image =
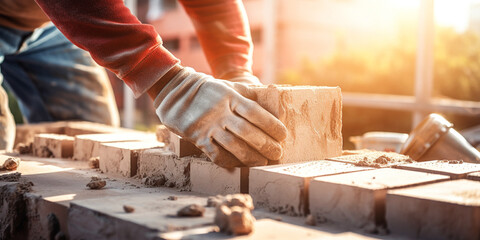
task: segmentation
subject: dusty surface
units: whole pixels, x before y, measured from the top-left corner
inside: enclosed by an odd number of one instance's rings
[[[34,155],[41,157],[67,158],[73,157],[73,149],[74,137],[69,136],[60,134],[41,133],[41,134],[35,135],[33,145],[33,151]]]
[[[384,232],[385,222],[385,211],[384,206],[385,202],[386,190],[431,183],[448,180],[448,176],[388,168],[382,168],[368,171],[364,171],[316,178],[310,182],[310,210],[317,223],[330,222],[338,223],[360,228],[370,232]]]
[[[361,150],[359,154],[344,155],[339,157],[329,158],[329,160],[337,161],[341,162],[352,163],[358,166],[372,167],[379,168],[390,167],[399,165],[404,164],[412,163],[414,162],[410,157],[400,154],[392,152],[372,151],[365,151]]]
[[[473,163],[469,163],[457,160],[436,160],[432,161],[420,162],[398,166],[398,168],[417,171],[427,172],[431,173],[447,175],[454,179],[466,178],[469,173],[480,171],[480,164]]]
[[[223,194],[221,195],[237,193],[241,192],[241,168],[236,168],[232,171],[222,168],[211,162],[204,159],[195,158],[191,162],[190,171],[190,175],[191,189],[193,192],[202,193],[210,195]]]
[[[480,221],[480,182],[468,180],[456,180],[409,188],[389,191],[386,200],[386,216],[389,228],[394,233],[401,233],[410,238],[427,239],[477,239],[480,234],[480,228],[477,226]]]
[[[201,217],[205,213],[205,209],[203,206],[196,204],[191,204],[189,205],[184,207],[179,210],[178,209],[177,216],[182,217]]]
[[[91,189],[100,189],[106,186],[106,181],[101,179],[102,178],[95,177],[91,177],[91,179],[89,183],[86,186]]]
[[[302,162],[316,160],[339,156],[342,154],[342,98],[340,88],[330,87],[324,87],[280,86],[271,85],[267,86],[254,87],[249,90],[255,92],[257,97],[256,101],[264,108],[278,118],[286,126],[288,131],[286,140],[282,142],[283,156],[279,163],[283,163]]]
[[[26,181],[34,182],[30,196],[42,196],[30,209],[38,212],[31,212],[29,222],[36,226],[47,226],[36,222],[45,220],[48,213],[55,212],[61,224],[62,231],[70,234],[70,239],[98,239],[107,238],[150,239],[157,234],[161,235],[166,232],[172,233],[177,240],[179,235],[189,239],[232,239],[231,235],[215,232],[213,226],[208,226],[214,222],[214,208],[207,208],[203,218],[190,218],[186,222],[184,218],[173,217],[178,209],[192,203],[203,205],[207,202],[207,198],[191,192],[179,192],[175,189],[165,188],[139,188],[141,180],[111,177],[89,168],[86,161],[68,161],[57,159],[41,159],[29,156],[21,156],[23,162],[17,170],[21,172]],[[255,209],[252,213],[258,220],[255,224],[255,231],[247,238],[258,239],[316,239],[320,237],[329,239],[378,239],[378,236],[366,234],[360,230],[353,231],[339,225],[324,224],[314,227],[307,227],[304,223],[304,218],[286,216],[282,216],[260,209]],[[107,186],[101,191],[92,191],[85,187],[85,183],[89,181],[92,176],[97,176],[107,181]],[[135,212],[127,214],[123,211],[123,205],[135,206]],[[381,239],[398,239],[398,236],[382,236]],[[47,235],[36,233],[31,235],[48,239]],[[167,200],[172,195],[178,196],[178,201]],[[5,209],[4,201],[0,201],[0,209]],[[14,184],[13,190],[18,183],[4,183],[0,184]],[[17,213],[16,208],[6,207]],[[282,219],[282,223],[275,220],[269,219]],[[0,228],[8,226],[0,223]],[[243,237],[237,237],[233,239],[246,239]],[[65,226],[68,221],[68,232]],[[0,193],[0,198],[6,196]],[[0,210],[0,218],[3,216]],[[52,188],[53,183],[56,187]]]
[[[190,190],[190,163],[191,157],[177,158],[174,153],[164,148],[155,148],[153,149],[149,149],[141,152],[138,157],[138,168],[137,175],[143,179],[164,179],[156,184],[152,186],[169,186],[179,188],[185,190]]]
[[[324,176],[359,171],[369,170],[373,168],[359,167],[352,164],[332,161],[321,160],[303,163],[279,165],[260,167],[255,167],[250,169],[249,184],[249,192],[253,199],[256,206],[263,207],[282,214],[295,215],[304,215],[308,210],[308,189],[310,180],[315,177]]]

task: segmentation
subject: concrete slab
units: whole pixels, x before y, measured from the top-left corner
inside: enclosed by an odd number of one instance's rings
[[[254,167],[250,169],[249,182],[249,193],[252,197],[256,207],[263,207],[275,212],[292,215],[303,215],[308,214],[308,189],[310,180],[319,176],[325,176],[343,173],[367,170],[374,168],[358,167],[351,164],[323,160],[293,164],[286,164],[258,167]]]
[[[73,147],[74,139],[73,137],[61,134],[50,134],[44,133],[35,135],[33,145],[33,152],[35,156],[42,157],[67,158],[71,158],[73,155]]]
[[[413,163],[413,161],[410,157],[400,154],[393,152],[374,151],[364,150],[357,150],[355,151],[350,151],[344,152],[343,156],[328,158],[329,160],[354,164],[358,166],[362,166],[380,168],[392,167],[404,164]]]
[[[418,162],[410,164],[403,165],[399,165],[398,168],[402,169],[432,173],[445,175],[450,176],[451,179],[458,179],[467,178],[468,173],[476,172],[480,171],[480,164],[470,163],[454,160],[433,160],[435,161]]]
[[[75,136],[74,147],[73,159],[81,161],[88,161],[91,157],[100,157],[99,148],[101,143],[121,142],[138,141],[156,141],[156,137],[154,133],[138,132],[120,132],[118,133],[97,134],[93,134],[79,135]]]
[[[248,193],[248,168],[240,168],[228,169],[222,168],[211,162],[206,159],[203,159],[192,159],[190,167],[190,178],[192,191],[209,195],[241,193]]]
[[[342,124],[342,98],[340,88],[336,87],[286,86],[280,86],[271,85],[267,86],[259,86],[251,87],[250,90],[256,94],[256,100],[260,105],[279,119],[287,127],[288,131],[286,140],[281,143],[283,150],[283,156],[279,163],[286,163],[303,162],[322,159],[339,156],[342,154],[342,136],[341,132]]]
[[[100,170],[112,176],[117,176],[132,177],[137,174],[138,164],[138,154],[143,151],[149,149],[156,148],[164,146],[164,144],[156,141],[151,141],[149,142],[126,142],[106,143],[102,143],[99,148],[100,156],[99,162],[99,166]]]
[[[448,180],[448,176],[388,168],[357,172],[316,178],[310,182],[310,210],[317,222],[322,222],[329,221],[363,229],[370,232],[382,231],[385,225],[385,198],[387,190],[392,189],[412,186]]]
[[[400,234],[410,238],[421,239],[478,239],[480,235],[480,182],[468,180],[456,180],[409,188],[389,191],[386,197],[386,218],[388,227],[392,233]]]
[[[190,181],[190,164],[192,157],[179,158],[172,152],[163,148],[155,148],[153,149],[148,149],[139,153],[138,160],[138,169],[137,174],[142,178],[162,178],[165,182],[164,186],[174,187],[186,190],[191,190]]]

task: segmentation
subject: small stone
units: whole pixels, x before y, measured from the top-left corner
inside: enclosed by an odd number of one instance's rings
[[[216,211],[214,219],[214,223],[218,226],[221,232],[227,232],[229,229],[229,217],[231,213],[231,211],[229,207],[223,204],[216,207]]]
[[[231,213],[229,217],[229,231],[235,235],[244,235],[249,234],[253,231],[255,219],[252,215],[249,209],[244,207],[233,206],[232,208],[231,206]]]
[[[205,209],[204,207],[197,204],[191,204],[181,209],[177,212],[177,216],[182,217],[200,217],[204,215]]]
[[[215,207],[219,206],[223,203],[224,199],[224,197],[220,195],[216,195],[218,196],[212,196],[208,197],[207,202],[207,207]]]
[[[316,222],[314,217],[310,214],[306,217],[305,224],[311,226],[316,226]]]
[[[89,159],[88,162],[89,167],[93,169],[98,169],[99,167],[99,157],[93,157]]]
[[[92,177],[91,180],[86,186],[90,188],[91,189],[100,189],[106,186],[106,181],[99,179],[101,178],[96,177]]]
[[[166,199],[173,201],[177,200],[179,198],[175,196],[170,196]]]
[[[142,181],[146,186],[157,187],[165,185],[166,181],[165,176],[161,175],[159,176],[155,176],[149,177],[142,179]]]
[[[123,208],[126,213],[131,213],[135,211],[135,208],[131,206],[127,205],[123,205]]]
[[[15,157],[10,157],[6,159],[3,165],[3,168],[7,170],[16,170],[20,163],[20,159]]]
[[[250,210],[253,210],[254,208],[252,197],[248,194],[233,194],[231,195],[227,195],[225,198],[225,199],[224,203],[229,207],[237,206],[247,208]]]

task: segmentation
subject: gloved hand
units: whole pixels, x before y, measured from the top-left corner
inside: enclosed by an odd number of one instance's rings
[[[158,116],[163,124],[177,134],[192,142],[204,152],[217,165],[227,168],[243,166],[259,166],[266,165],[269,160],[278,160],[282,155],[282,150],[279,142],[285,139],[287,131],[284,125],[275,117],[256,103],[240,94],[247,87],[243,84],[220,80],[204,74],[195,72],[192,68],[182,68],[160,92],[156,98],[154,104]]]

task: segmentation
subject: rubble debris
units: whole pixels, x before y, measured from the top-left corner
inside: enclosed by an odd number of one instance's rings
[[[392,157],[386,154],[382,154],[382,155],[373,158],[365,156],[362,160],[358,161],[355,165],[365,167],[373,167],[378,168],[385,167],[392,164],[405,163],[412,163],[414,162],[411,158],[401,159],[400,160],[395,158],[395,156]]]
[[[153,187],[157,187],[164,186],[166,182],[166,179],[164,175],[158,175],[160,176],[155,176],[147,177],[142,179],[142,183],[147,186]]]
[[[181,209],[177,212],[177,216],[182,217],[200,217],[204,215],[205,209],[204,207],[197,204],[191,204]]]
[[[95,177],[91,177],[91,180],[86,186],[90,188],[91,189],[100,189],[106,186],[106,181],[105,181],[100,178],[93,176]]]
[[[99,167],[99,157],[93,157],[89,159],[88,162],[89,167],[93,169],[98,169]]]
[[[215,195],[217,196],[212,196],[208,197],[207,202],[207,207],[216,207],[221,205],[225,199],[224,196],[220,195]]]
[[[441,160],[439,161],[443,163],[454,164],[461,164],[465,162],[462,160]]]
[[[209,198],[210,202],[206,204],[216,205],[216,211],[214,221],[215,224],[219,227],[220,231],[236,235],[243,235],[251,233],[253,230],[255,219],[252,215],[251,212],[254,208],[252,199],[250,195],[246,194],[234,194],[232,195],[228,195],[224,197],[220,196],[217,196]],[[224,199],[222,203],[218,205],[218,200],[223,198]]]
[[[228,224],[229,222],[229,230],[232,234],[237,235],[245,235],[250,233],[253,231],[255,219],[252,215],[250,209],[244,207],[234,206],[232,207],[231,208],[231,215],[230,213]]]
[[[175,196],[170,196],[166,199],[173,201],[177,200],[179,198]]]
[[[32,154],[33,152],[33,142],[32,142],[28,144],[22,143],[18,143],[16,147],[17,152],[20,154]]]
[[[20,163],[20,158],[14,157],[8,157],[3,164],[2,169],[9,170],[9,171],[14,170],[16,170]]]
[[[34,186],[33,182],[29,181],[20,181],[20,184],[17,185],[17,193],[23,194],[24,193],[31,192],[32,190],[32,186]]]
[[[127,205],[123,205],[123,208],[126,213],[131,213],[135,211],[135,208],[131,206]]]
[[[0,181],[7,182],[18,182],[20,180],[21,174],[20,172],[13,172],[15,173],[4,174],[0,175]]]
[[[316,226],[316,222],[314,217],[310,214],[309,213],[305,220],[305,224],[311,226]]]

